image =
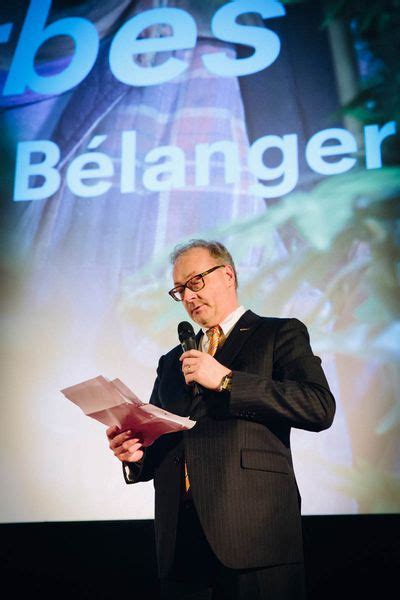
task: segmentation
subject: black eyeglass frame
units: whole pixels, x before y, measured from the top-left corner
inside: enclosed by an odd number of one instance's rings
[[[175,301],[180,302],[183,300],[184,291],[187,288],[192,291],[196,292],[199,291],[205,287],[204,277],[219,268],[227,266],[224,264],[220,264],[222,265],[217,265],[209,269],[202,273],[193,276],[184,284],[177,286],[169,291],[168,293]],[[201,278],[202,284],[200,288],[194,289],[190,286],[190,282],[196,278]],[[175,294],[181,294],[182,298],[177,297]]]

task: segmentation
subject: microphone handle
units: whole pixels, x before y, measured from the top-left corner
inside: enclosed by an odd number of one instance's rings
[[[181,345],[184,352],[194,349],[197,349],[197,345],[196,341],[194,337],[188,337],[188,338],[182,341]],[[192,386],[194,396],[201,394],[201,392],[198,384],[194,381],[193,383],[189,384],[191,388]]]
[[[184,351],[185,352],[190,350],[197,349],[197,346],[196,341],[194,337],[190,337],[184,340],[183,340],[181,344]]]

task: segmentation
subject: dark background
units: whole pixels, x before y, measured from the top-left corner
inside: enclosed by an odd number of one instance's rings
[[[5,524],[0,526],[1,538],[2,589],[8,585],[12,597],[23,594],[30,598],[81,599],[138,598],[139,593],[146,600],[158,599],[158,587],[154,546],[153,520]],[[303,516],[305,555],[308,578],[309,600],[359,599],[366,600],[378,598],[384,600],[398,597],[398,582],[400,574],[400,515],[395,515]]]

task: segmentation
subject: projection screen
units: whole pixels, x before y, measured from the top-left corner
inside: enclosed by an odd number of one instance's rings
[[[304,515],[396,512],[400,509],[398,428],[399,424],[399,357],[398,248],[399,144],[395,102],[390,18],[379,30],[351,1],[340,11],[334,2],[317,2],[148,0],[60,1],[5,2],[0,9],[1,79],[1,265],[2,315],[1,522],[143,519],[153,518],[153,482],[126,486],[120,464],[108,448],[104,425],[87,417],[59,392],[63,388],[99,375],[123,380],[144,402],[149,400],[159,357],[177,344],[177,324],[188,316],[167,294],[172,285],[169,255],[176,244],[195,238],[222,240],[230,250],[237,265],[240,303],[262,316],[295,317],[307,324],[314,353],[319,356],[338,405],[334,425],[318,434],[293,429],[292,448]]]

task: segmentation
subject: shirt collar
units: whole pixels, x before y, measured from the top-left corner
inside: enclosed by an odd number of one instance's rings
[[[219,324],[225,337],[227,336],[236,324],[241,317],[247,310],[241,305],[232,312]],[[209,328],[202,328],[204,335]]]

